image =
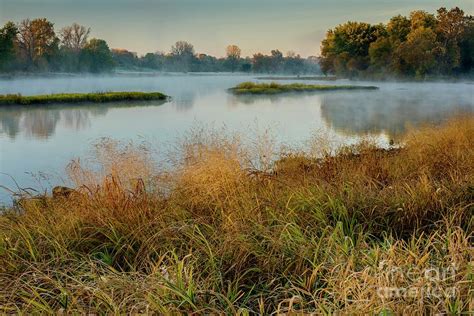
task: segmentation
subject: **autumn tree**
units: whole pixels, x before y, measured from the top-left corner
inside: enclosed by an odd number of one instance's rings
[[[411,30],[413,31],[419,28],[434,29],[437,23],[436,19],[434,15],[422,10],[418,10],[410,13]]]
[[[229,69],[233,72],[236,70],[240,62],[241,54],[241,50],[238,46],[234,45],[228,45],[226,49],[226,64]]]
[[[18,29],[17,43],[20,50],[20,54],[24,61],[26,69],[39,68],[46,68],[48,60],[57,50],[59,41],[54,31],[54,24],[43,17],[39,19],[30,20],[28,19],[24,20],[19,24]]]
[[[90,32],[90,28],[74,23],[71,26],[67,26],[61,29],[60,33],[61,43],[63,47],[68,49],[72,51],[78,52],[86,46]]]

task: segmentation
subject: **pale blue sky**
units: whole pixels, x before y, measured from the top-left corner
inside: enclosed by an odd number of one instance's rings
[[[365,21],[373,23],[384,22],[394,15],[401,14],[407,15],[411,10],[422,9],[433,13],[441,6],[451,7],[458,6],[468,13],[474,14],[474,0],[449,1],[427,0],[250,0],[0,0],[0,24],[4,23],[8,20],[18,21],[25,18],[46,17],[54,22],[57,30],[66,25],[75,22],[92,27],[92,37],[104,38],[112,48],[124,48],[140,53],[159,51],[168,52],[172,44],[178,40],[186,40],[194,44],[196,51],[215,55],[222,56],[228,44],[236,44],[242,48],[243,55],[250,55],[257,51],[268,52],[272,49],[277,48],[284,52],[292,50],[304,56],[319,54],[320,43],[327,29],[349,20]]]

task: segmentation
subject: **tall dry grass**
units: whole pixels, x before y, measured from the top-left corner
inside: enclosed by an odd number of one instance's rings
[[[439,127],[427,127],[408,132],[401,148],[382,150],[369,143],[339,148],[335,154],[311,155],[294,151],[283,154],[271,165],[267,159],[278,154],[266,143],[269,152],[244,145],[239,138],[203,132],[184,143],[172,168],[162,168],[152,160],[145,147],[129,145],[123,146],[105,139],[97,149],[97,158],[103,168],[89,168],[78,160],[69,166],[71,176],[78,188],[71,196],[28,200],[0,216],[0,306],[3,313],[187,313],[270,314],[274,313],[357,314],[417,314],[426,313],[459,314],[474,311],[473,236],[474,183],[474,117],[454,119]]]

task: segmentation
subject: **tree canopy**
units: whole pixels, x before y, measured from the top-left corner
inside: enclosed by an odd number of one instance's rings
[[[394,17],[386,24],[373,25],[361,22],[349,22],[339,25],[328,31],[325,38],[322,42],[320,66],[324,72],[347,76],[390,74],[398,76],[414,76],[422,78],[428,75],[452,75],[472,72],[473,51],[472,46],[472,33],[473,17],[467,15],[458,7],[449,10],[443,7],[438,10],[436,15],[420,10],[414,11],[407,17],[399,15]]]

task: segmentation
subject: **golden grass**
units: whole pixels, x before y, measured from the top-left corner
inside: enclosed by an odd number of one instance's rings
[[[285,153],[269,167],[254,161],[276,154],[250,149],[236,137],[225,137],[217,133],[203,133],[184,144],[172,169],[165,169],[151,159],[146,148],[130,144],[123,146],[105,139],[97,147],[97,160],[104,168],[93,171],[78,160],[69,167],[78,192],[66,198],[44,198],[23,203],[0,216],[0,307],[3,313],[222,313],[247,315],[255,313],[376,314],[461,314],[474,310],[473,274],[474,144],[474,117],[454,119],[439,127],[427,127],[408,132],[400,149],[383,150],[367,143],[338,149],[334,155],[313,156],[296,152]]]

